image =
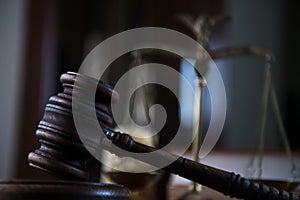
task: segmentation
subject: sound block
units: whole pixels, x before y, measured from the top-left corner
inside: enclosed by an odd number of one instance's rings
[[[0,180],[0,199],[3,200],[62,200],[129,200],[129,194],[128,190],[124,187],[120,185],[85,182],[61,181],[48,181],[26,180]]]

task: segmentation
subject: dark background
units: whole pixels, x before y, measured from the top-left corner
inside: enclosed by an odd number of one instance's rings
[[[292,1],[246,1],[242,3],[237,1],[216,0],[208,1],[161,1],[157,0],[149,1],[134,0],[130,1],[90,0],[86,1],[56,0],[51,1],[43,0],[37,1],[29,0],[21,2],[0,1],[2,9],[18,7],[17,12],[22,12],[21,21],[20,43],[23,43],[18,50],[20,59],[17,75],[12,77],[18,82],[16,89],[17,93],[11,94],[15,103],[14,110],[10,111],[3,100],[4,111],[17,113],[11,116],[11,129],[5,129],[5,119],[8,115],[1,111],[1,134],[0,142],[6,143],[7,148],[1,149],[5,166],[0,172],[0,177],[35,178],[45,176],[27,166],[27,154],[38,146],[34,133],[38,122],[42,116],[44,107],[49,97],[62,89],[59,83],[59,76],[66,71],[77,71],[85,56],[98,44],[105,39],[117,33],[133,28],[149,26],[163,27],[177,30],[194,38],[194,34],[173,17],[179,13],[188,13],[195,17],[199,15],[216,16],[224,13],[231,17],[230,21],[222,25],[211,34],[211,48],[217,48],[222,46],[241,45],[255,45],[273,52],[277,58],[273,68],[275,85],[278,92],[279,101],[291,146],[296,150],[300,147],[300,141],[298,135],[298,128],[300,108],[299,104],[300,94],[298,76],[300,69],[298,62],[299,33],[298,20],[296,16],[298,9]],[[248,148],[255,148],[257,144],[257,112],[259,112],[259,98],[261,94],[262,72],[247,65],[259,65],[263,66],[264,62],[249,58],[238,59],[224,61],[220,71],[225,75],[224,80],[228,97],[228,117],[221,137],[218,143],[218,147],[233,149]],[[177,102],[164,88],[157,88],[156,101],[166,106],[168,114],[168,121],[164,129],[171,133],[176,131],[178,123],[178,109]],[[268,114],[267,143],[266,147],[272,149],[277,148],[282,149],[282,144],[271,110]],[[146,56],[145,60],[163,63],[179,69],[179,58],[172,55],[157,54]],[[112,82],[125,70],[129,68],[130,59],[125,57],[115,62],[109,74]],[[1,93],[5,98],[8,87],[3,80]],[[1,63],[2,74],[7,72],[5,63]],[[14,139],[6,139],[10,135],[9,131],[13,131]],[[10,21],[9,17],[3,16],[1,22]],[[169,139],[161,138],[161,145]],[[1,32],[5,32],[6,26],[1,26]]]

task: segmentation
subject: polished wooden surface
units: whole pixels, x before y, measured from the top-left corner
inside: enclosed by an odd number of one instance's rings
[[[129,195],[128,190],[124,187],[119,185],[107,184],[94,183],[82,182],[60,181],[44,181],[22,180],[12,180],[6,181],[4,180],[0,181],[0,199],[3,200],[61,200],[90,200],[94,199],[113,200],[129,200]]]

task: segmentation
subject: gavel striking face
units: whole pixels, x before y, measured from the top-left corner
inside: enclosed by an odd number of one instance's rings
[[[69,72],[62,75],[60,80],[64,88],[63,92],[50,98],[49,102],[46,106],[44,117],[40,122],[36,132],[36,136],[41,144],[40,148],[29,154],[28,159],[30,165],[55,175],[64,179],[75,180],[85,180],[90,177],[85,165],[88,160],[94,159],[89,153],[83,145],[77,133],[74,123],[72,112],[72,93],[74,91],[76,76],[83,80],[82,88],[75,88],[82,96],[82,105],[89,104],[84,97],[87,86],[96,80],[76,73]],[[156,154],[157,158],[175,160],[163,169],[169,172],[181,176],[190,180],[201,184],[231,197],[248,200],[300,200],[299,196],[279,189],[251,181],[233,173],[224,171],[208,166],[165,152]],[[96,114],[99,124],[103,129],[106,137],[113,143],[124,150],[139,153],[153,152],[157,149],[135,142],[129,135],[109,130],[115,125],[110,108],[110,102],[118,99],[118,94],[108,85],[100,81],[96,90],[95,101],[95,109],[87,105],[86,108],[96,110]],[[141,161],[148,162],[146,159]],[[147,163],[154,165],[156,163]]]

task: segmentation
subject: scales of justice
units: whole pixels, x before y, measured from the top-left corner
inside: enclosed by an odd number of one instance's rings
[[[193,80],[197,89],[197,100],[200,106],[195,112],[195,124],[194,133],[196,137],[192,146],[193,160],[178,156],[166,151],[156,151],[156,148],[136,141],[130,136],[130,132],[126,133],[119,132],[114,128],[116,125],[110,107],[111,102],[119,101],[119,94],[111,86],[105,83],[77,73],[69,72],[61,75],[60,81],[63,87],[63,91],[54,96],[50,97],[43,117],[39,123],[36,132],[36,136],[41,144],[39,148],[29,154],[28,159],[30,165],[62,179],[62,181],[33,181],[21,180],[0,182],[0,199],[8,200],[47,199],[68,199],[72,200],[99,199],[131,199],[130,192],[127,187],[117,184],[109,184],[99,183],[99,162],[86,150],[79,137],[76,130],[72,113],[72,96],[75,91],[82,97],[77,106],[82,106],[87,110],[96,110],[97,119],[104,133],[101,137],[101,147],[121,157],[123,155],[111,147],[111,143],[124,150],[136,153],[159,152],[153,155],[159,159],[176,160],[161,170],[178,175],[191,181],[191,188],[179,199],[202,199],[201,186],[205,186],[233,198],[251,200],[300,200],[299,196],[289,191],[300,185],[296,180],[299,174],[291,152],[286,132],[283,125],[275,89],[272,83],[271,72],[272,54],[259,48],[246,46],[242,47],[231,47],[215,50],[209,50],[209,35],[214,28],[228,19],[228,17],[221,16],[214,18],[200,16],[195,20],[187,15],[179,15],[180,20],[192,30],[198,41],[209,53],[214,60],[237,56],[250,55],[262,58],[265,63],[265,77],[262,95],[262,109],[258,151],[259,157],[258,167],[259,177],[254,179],[250,176],[254,174],[254,158],[250,159],[248,170],[250,177],[246,178],[232,172],[225,171],[202,164],[199,160],[199,152],[202,135],[202,111],[203,89],[206,83],[203,77],[198,73],[197,80]],[[265,137],[266,109],[270,99],[286,153],[292,165],[291,173],[292,181],[270,181],[261,179]],[[85,99],[85,89],[96,82],[97,85],[94,108]],[[99,148],[91,138],[86,138],[89,143],[89,148]],[[153,166],[157,163],[141,158],[141,161]],[[82,113],[87,122],[92,120],[89,116]],[[75,88],[75,80],[79,80],[79,86]],[[200,58],[194,58],[198,64]]]

